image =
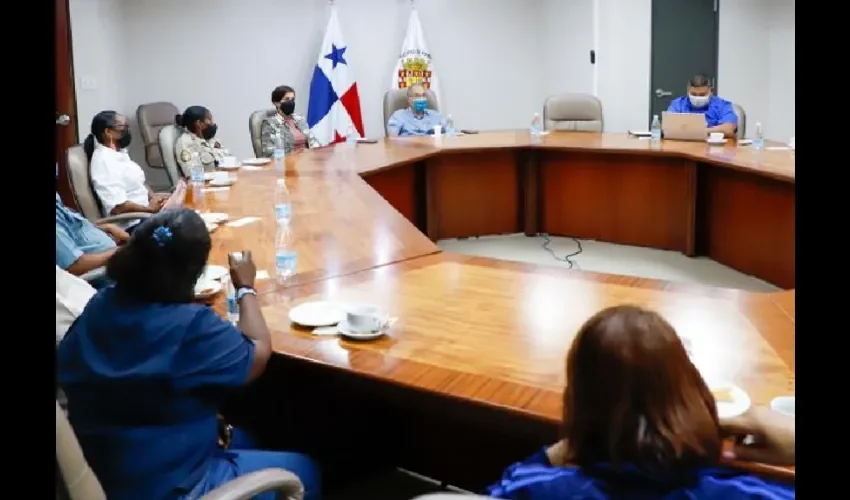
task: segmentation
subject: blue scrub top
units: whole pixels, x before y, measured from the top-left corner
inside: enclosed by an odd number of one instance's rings
[[[178,498],[200,481],[208,469],[223,452],[218,446],[217,413],[230,389],[245,385],[254,355],[254,343],[207,306],[195,304],[158,304],[130,302],[118,295],[115,286],[109,286],[95,295],[59,344],[57,358],[58,379],[68,398],[69,418],[88,461],[111,500],[142,500]]]

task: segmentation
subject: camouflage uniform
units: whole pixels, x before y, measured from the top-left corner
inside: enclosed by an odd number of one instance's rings
[[[294,135],[284,120],[280,113],[275,112],[274,114],[265,117],[261,125],[261,139],[262,153],[264,157],[272,157],[275,144],[275,137],[279,132],[283,138],[285,153],[290,153],[294,150],[295,139]],[[296,127],[303,133],[306,139],[306,146],[311,149],[322,146],[310,129],[305,119],[300,115],[294,113],[290,116],[295,122]]]
[[[213,138],[209,142],[183,128],[183,132],[178,138],[175,144],[175,150],[178,163],[182,172],[185,177],[190,177],[191,159],[192,153],[197,152],[206,172],[213,171],[220,160],[227,155],[227,151],[223,149],[217,139]]]

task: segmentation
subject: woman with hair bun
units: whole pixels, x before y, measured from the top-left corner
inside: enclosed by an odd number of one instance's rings
[[[223,157],[229,154],[222,146],[216,137],[218,128],[209,109],[203,106],[194,105],[187,108],[183,113],[175,117],[176,126],[181,129],[182,133],[178,138],[175,145],[175,150],[180,168],[184,177],[191,177],[191,163],[193,155],[197,155],[206,172],[213,171]]]
[[[95,294],[59,344],[57,355],[57,379],[67,397],[69,418],[86,458],[110,500],[193,500],[238,477],[267,468],[283,468],[298,476],[305,488],[304,500],[319,500],[319,469],[309,457],[296,453],[255,450],[245,433],[220,424],[217,411],[231,393],[257,379],[266,369],[272,352],[270,335],[254,287],[256,268],[249,251],[243,251],[240,260],[230,257],[230,272],[241,314],[236,326],[218,315],[206,304],[193,303],[195,285],[205,269],[211,248],[211,238],[202,217],[190,209],[169,209],[143,220],[124,247],[119,248],[107,264],[107,276],[115,284]],[[253,497],[262,500],[274,498],[273,493]]]

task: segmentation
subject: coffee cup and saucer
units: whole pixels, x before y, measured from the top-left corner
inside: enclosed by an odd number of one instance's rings
[[[373,306],[364,305],[350,308],[345,317],[337,326],[338,333],[344,337],[356,340],[369,340],[378,338],[384,335],[391,325],[391,318],[377,307]]]

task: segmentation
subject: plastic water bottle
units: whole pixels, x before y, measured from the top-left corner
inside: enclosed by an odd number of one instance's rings
[[[221,280],[224,286],[226,293],[226,303],[228,320],[235,324],[239,322],[239,308],[236,295],[236,290],[229,275],[225,275]]]
[[[275,143],[273,153],[273,159],[276,172],[285,172],[285,152],[284,141],[282,136],[279,131],[275,136]]]
[[[446,119],[445,126],[445,134],[448,136],[452,136],[456,135],[456,131],[453,118],[452,115],[448,115]]]
[[[358,134],[353,126],[350,126],[346,134],[346,144],[348,148],[353,148],[357,145]]]
[[[292,215],[291,197],[286,184],[285,179],[277,179],[274,197],[274,201],[275,219],[278,225],[289,225]]]
[[[531,122],[530,129],[530,133],[532,137],[538,137],[542,135],[543,129],[542,120],[539,113],[535,113]]]
[[[653,117],[650,128],[650,135],[652,143],[659,143],[661,140],[661,123],[658,115],[653,115]]]
[[[752,144],[755,150],[762,150],[764,147],[764,136],[761,123],[757,121],[756,126],[755,135],[753,139]]]
[[[275,256],[276,278],[279,283],[284,283],[295,274],[297,266],[297,253],[295,248],[293,234],[289,225],[285,224],[278,224],[277,230]]]
[[[190,166],[190,176],[191,184],[195,186],[203,186],[204,182],[204,168],[202,163],[201,163],[199,154],[196,152],[191,153]]]

